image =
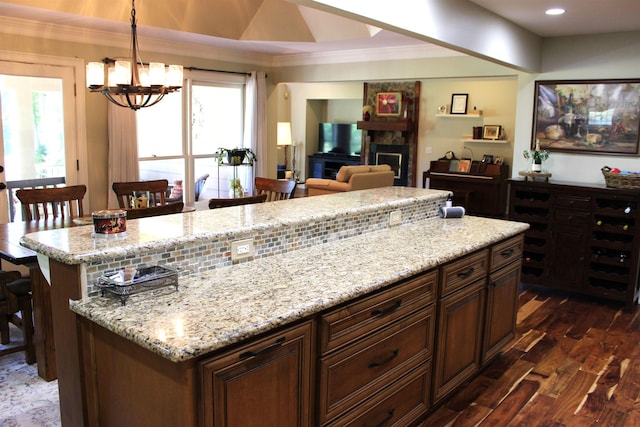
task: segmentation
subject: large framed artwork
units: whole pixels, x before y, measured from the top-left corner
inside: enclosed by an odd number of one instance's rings
[[[585,80],[535,81],[534,115],[531,148],[535,147],[536,140],[540,141],[540,147],[545,150],[581,154],[597,154],[635,156],[639,156],[640,106],[640,79],[617,79],[613,80]]]

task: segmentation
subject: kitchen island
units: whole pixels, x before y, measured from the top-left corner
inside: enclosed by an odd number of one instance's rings
[[[249,425],[254,415],[266,426],[271,416],[281,425],[341,424],[371,416],[390,401],[418,386],[419,403],[392,413],[398,419],[415,420],[496,354],[513,332],[521,250],[521,237],[527,224],[482,218],[440,219],[436,215],[448,192],[395,187],[342,194],[130,221],[126,238],[98,240],[71,229],[25,236],[23,244],[47,257],[56,313],[69,329],[56,334],[56,352],[59,336],[74,335],[60,343],[67,369],[59,372],[63,425]],[[93,282],[108,269],[136,266],[146,263],[180,267],[179,289],[167,288],[131,296],[123,306],[118,298],[100,297]],[[474,321],[471,333],[459,330],[472,361],[461,370],[446,365],[447,356],[437,354],[451,344],[439,344],[448,333],[442,328],[465,319]],[[256,255],[247,262],[231,263],[228,243],[251,238]],[[363,380],[350,380],[343,391],[334,380],[359,371],[356,354],[376,359]],[[400,210],[401,224],[389,227],[389,216]],[[78,334],[69,334],[77,321],[68,310],[68,300],[77,316]],[[505,295],[495,292],[508,276]],[[493,339],[492,326],[499,322],[499,339]],[[497,321],[495,307],[508,315]],[[255,398],[251,391],[264,398],[270,405]],[[70,394],[63,403],[65,386]]]

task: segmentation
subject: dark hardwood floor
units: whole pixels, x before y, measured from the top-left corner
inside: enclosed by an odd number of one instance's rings
[[[640,426],[640,320],[638,312],[625,311],[619,304],[533,290],[522,290],[520,297],[516,339],[508,349],[465,387],[432,413],[422,425],[428,426]]]

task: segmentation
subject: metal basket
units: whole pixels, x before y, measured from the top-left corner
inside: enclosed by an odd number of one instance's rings
[[[630,174],[610,173],[611,168],[605,166],[601,169],[604,176],[606,185],[608,187],[614,188],[629,189],[640,189],[640,173]]]
[[[97,285],[101,290],[101,295],[104,296],[106,292],[119,296],[121,300],[121,304],[125,305],[126,301],[130,295],[167,286],[175,286],[176,291],[178,288],[178,270],[173,268],[162,266],[153,266],[137,269],[122,269],[107,271],[98,279]]]

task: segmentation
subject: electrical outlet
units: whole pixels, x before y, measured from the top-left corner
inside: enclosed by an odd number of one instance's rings
[[[400,210],[396,210],[391,212],[389,218],[389,225],[391,226],[396,225],[401,223],[402,219],[402,215]]]
[[[254,255],[253,239],[245,239],[243,240],[233,241],[231,244],[231,257],[232,261],[235,261],[250,257]]]

